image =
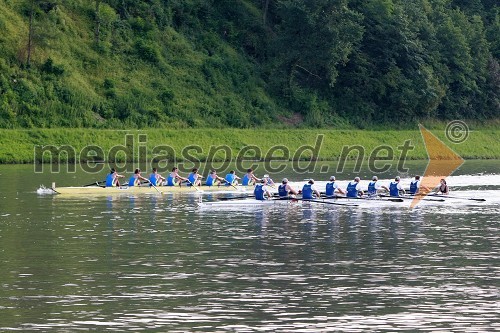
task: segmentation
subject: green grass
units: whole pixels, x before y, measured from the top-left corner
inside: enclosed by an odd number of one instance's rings
[[[377,158],[383,157],[392,152],[388,159],[396,160],[401,158],[401,146],[408,140],[414,148],[408,151],[406,158],[413,160],[428,159],[419,130],[387,131],[308,129],[281,130],[277,129],[257,129],[253,130],[241,129],[189,129],[167,130],[162,129],[138,130],[59,129],[37,129],[33,130],[0,130],[0,163],[31,163],[35,161],[35,146],[51,145],[58,147],[65,145],[71,146],[76,153],[75,160],[79,161],[79,155],[84,147],[92,145],[99,146],[103,150],[96,160],[108,160],[109,153],[114,146],[125,146],[125,139],[128,134],[133,143],[133,152],[127,155],[123,152],[116,155],[116,161],[131,160],[137,161],[139,157],[139,146],[145,147],[147,156],[141,155],[140,159],[150,161],[154,156],[163,159],[167,154],[170,161],[174,156],[176,161],[186,160],[186,148],[193,146],[188,155],[203,162],[208,159],[215,161],[226,160],[226,154],[217,146],[227,146],[231,153],[230,159],[243,158],[262,160],[268,159],[307,160],[314,156],[310,148],[299,154],[302,149],[316,144],[319,135],[323,136],[322,143],[316,156],[318,160],[333,161],[341,159],[343,149],[356,145],[364,147],[364,159],[372,158],[376,147],[383,147]],[[500,159],[500,130],[496,129],[471,130],[467,140],[459,144],[452,143],[447,139],[443,130],[431,130],[435,135],[465,159]],[[38,162],[54,162],[47,153]],[[357,158],[357,153],[353,151],[346,155],[348,159]],[[69,159],[63,153],[59,162],[65,162]],[[209,157],[211,149],[217,153]],[[168,152],[158,150],[163,146]],[[141,135],[144,142],[138,143]]]

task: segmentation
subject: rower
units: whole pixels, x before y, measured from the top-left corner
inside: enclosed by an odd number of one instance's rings
[[[273,180],[272,180],[268,174],[265,174],[263,177],[264,181],[265,179],[265,184],[270,186],[274,188],[275,184]]]
[[[217,175],[216,170],[211,170],[209,175],[207,177],[205,185],[208,186],[213,186],[215,185],[220,186],[222,180],[223,182],[224,180],[225,179]]]
[[[265,183],[264,179],[262,179],[260,183],[256,185],[254,191],[255,199],[258,200],[269,200],[272,196]]]
[[[231,170],[225,177],[226,184],[225,185],[227,186],[236,185],[238,184],[238,180],[242,179],[236,175],[234,170]]]
[[[152,172],[149,178],[150,184],[152,186],[161,186],[165,180],[165,178],[158,173],[157,168],[153,168],[152,171]]]
[[[181,186],[182,181],[187,181],[188,179],[184,177],[181,177],[178,173],[178,168],[176,167],[174,167],[168,177],[167,176],[166,186],[174,186],[178,185]]]
[[[331,176],[329,180],[326,185],[326,189],[325,194],[327,197],[331,197],[335,195],[335,193],[341,193],[339,194],[345,195],[345,191],[340,188],[336,182],[335,184],[336,179],[335,176]]]
[[[302,198],[305,199],[313,199],[318,198],[320,197],[320,193],[316,188],[314,185],[314,179],[310,179],[307,184],[304,185],[302,189]]]
[[[137,168],[136,170],[135,168],[134,174],[130,177],[129,181],[128,186],[137,186],[141,185],[141,180],[148,182],[149,182],[149,180],[141,175],[141,170]]]
[[[351,198],[356,198],[363,195],[364,194],[362,190],[361,189],[360,183],[360,179],[359,177],[355,177],[353,181],[352,181],[348,183],[346,191],[347,189],[346,197]]]
[[[400,191],[402,191],[404,195],[405,194],[405,190],[403,188],[400,183],[400,177],[398,176],[396,176],[394,180],[389,185],[389,195],[392,197],[399,197],[400,195]]]
[[[428,190],[427,187],[423,186],[421,186],[421,178],[419,175],[416,175],[412,181],[410,183],[409,193],[412,195],[415,195],[419,193],[421,187],[425,190]]]
[[[124,176],[117,173],[115,169],[116,168],[112,168],[106,178],[106,187],[109,187],[120,186],[119,179],[119,178],[123,178]]]
[[[377,194],[381,188],[388,192],[389,192],[389,188],[388,188],[384,185],[383,185],[378,182],[378,177],[373,175],[371,183],[370,181],[368,185],[368,189],[367,193],[369,196],[373,196]]]
[[[288,179],[283,177],[282,184],[278,186],[278,193],[280,198],[286,198],[291,197],[293,198],[299,193],[294,189],[288,184]]]
[[[250,186],[255,184],[261,180],[253,174],[253,170],[254,169],[250,168],[246,171],[248,172],[243,176],[242,181],[242,186]]]
[[[188,175],[187,180],[188,181],[187,186],[200,186],[201,184],[201,178],[204,178],[198,173],[198,169],[197,168],[193,168],[191,173]]]
[[[436,188],[435,193],[439,194],[448,195],[449,193],[449,188],[447,184],[445,179],[441,179],[440,181],[440,185]]]

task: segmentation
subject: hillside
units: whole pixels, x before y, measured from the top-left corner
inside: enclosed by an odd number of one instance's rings
[[[491,0],[421,0],[415,1],[391,0],[264,0],[0,0],[0,128],[67,127],[122,128],[250,127],[370,127],[374,124],[396,126],[424,119],[498,119],[500,115],[500,46],[499,4]]]

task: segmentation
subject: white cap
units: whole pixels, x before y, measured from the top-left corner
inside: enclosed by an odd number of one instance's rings
[[[269,178],[269,176],[270,175],[266,174],[262,177],[265,178]]]
[[[379,180],[378,179],[378,177],[377,176],[373,176],[372,180],[375,181]]]
[[[288,183],[288,179],[287,178],[283,178],[282,183]]]
[[[335,176],[330,176],[330,180],[332,181],[336,180]]]
[[[309,181],[307,181],[311,184],[314,184],[314,179],[309,179]]]
[[[395,179],[395,181],[399,181],[400,180],[400,176],[396,176]]]

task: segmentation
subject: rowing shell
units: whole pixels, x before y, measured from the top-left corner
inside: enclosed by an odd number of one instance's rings
[[[237,193],[242,192],[253,191],[253,186],[236,186],[236,188],[229,186],[197,186],[196,188],[192,186],[156,186],[156,188],[150,186],[114,187],[85,186],[77,187],[57,187],[53,186],[52,189],[56,194],[71,195],[97,195],[130,194],[158,194],[159,192],[164,193],[182,193],[225,192]]]

